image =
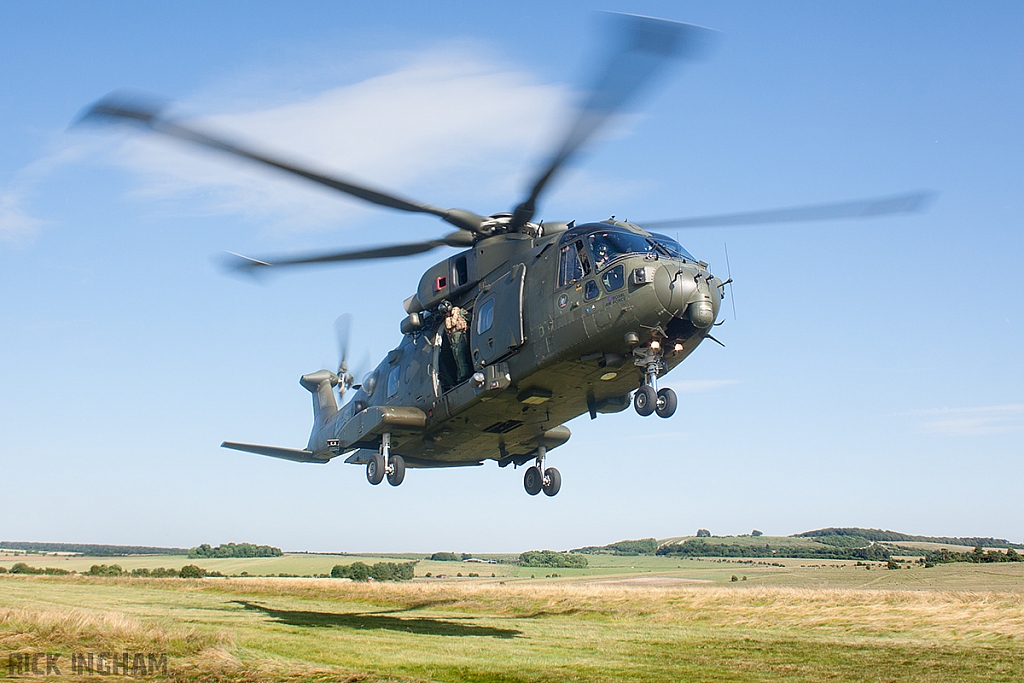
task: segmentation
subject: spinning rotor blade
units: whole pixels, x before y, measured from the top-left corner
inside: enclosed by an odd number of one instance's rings
[[[339,316],[335,322],[335,329],[339,360],[336,375],[338,379],[337,391],[340,400],[349,389],[358,389],[362,386],[356,380],[370,363],[370,356],[366,356],[360,366],[353,372],[348,363],[349,340],[352,320],[351,314],[346,313]]]
[[[850,219],[863,219],[902,213],[914,213],[926,210],[937,194],[925,190],[887,197],[759,211],[643,222],[639,224],[645,229],[710,227],[804,222]]]
[[[337,375],[344,381],[344,375],[348,372],[347,359],[348,343],[351,324],[351,314],[342,314],[335,320],[335,327],[336,339],[338,347],[338,358],[339,358]]]
[[[439,247],[450,245],[444,240],[433,240],[424,242],[404,244],[353,251],[307,254],[307,256],[257,259],[232,253],[227,261],[227,267],[244,272],[253,272],[258,269],[269,267],[308,265],[352,261],[403,257],[426,252]]]
[[[701,27],[671,21],[625,14],[614,14],[612,18],[618,44],[587,95],[583,106],[554,155],[538,176],[528,196],[516,209],[509,229],[515,231],[531,219],[535,213],[537,200],[552,177],[607,120],[628,101],[636,96],[670,59],[695,59],[702,55],[715,32]]]
[[[267,165],[339,191],[377,205],[406,212],[432,214],[463,230],[478,233],[485,219],[477,214],[461,209],[445,209],[415,202],[387,193],[311,171],[199,131],[188,126],[165,119],[156,108],[137,101],[111,95],[96,103],[79,120],[105,120],[140,124],[158,133]]]

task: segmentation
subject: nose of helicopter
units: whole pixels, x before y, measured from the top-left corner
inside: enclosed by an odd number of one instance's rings
[[[654,287],[659,301],[666,310],[674,316],[688,319],[694,326],[702,329],[712,326],[717,318],[721,301],[720,287],[722,282],[710,273],[703,264],[693,264],[683,261],[660,264],[654,275]]]

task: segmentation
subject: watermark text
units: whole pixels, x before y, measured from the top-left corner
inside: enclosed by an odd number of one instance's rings
[[[168,671],[168,658],[166,653],[138,652],[76,652],[68,656],[57,653],[9,653],[7,657],[7,676],[79,676],[87,674],[112,675],[139,677],[154,675],[159,673],[166,675]]]

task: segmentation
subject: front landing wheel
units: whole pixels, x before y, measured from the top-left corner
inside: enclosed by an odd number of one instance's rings
[[[662,418],[669,418],[675,413],[677,406],[677,398],[675,392],[670,388],[666,387],[658,391],[657,396],[658,397],[656,411],[658,416]]]
[[[653,387],[646,385],[642,385],[636,392],[634,396],[634,407],[637,414],[644,417],[649,416],[655,411],[658,401],[658,396]]]
[[[543,489],[543,478],[540,469],[536,466],[531,466],[526,471],[524,477],[524,488],[529,495],[534,496],[538,494]]]

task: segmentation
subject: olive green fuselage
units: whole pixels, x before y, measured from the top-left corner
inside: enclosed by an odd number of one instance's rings
[[[488,238],[426,271],[411,305],[413,313],[402,327],[409,331],[340,410],[317,421],[307,449],[323,460],[357,449],[376,449],[384,429],[391,434],[391,452],[402,455],[412,467],[449,466],[495,459],[501,464],[526,462],[540,447],[553,448],[568,440],[569,432],[562,424],[585,413],[619,412],[629,405],[631,392],[643,383],[653,340],[658,348],[661,375],[678,365],[701,343],[719,310],[722,282],[708,272],[706,264],[662,253],[620,254],[597,266],[584,256],[586,272],[570,279],[565,273],[565,245],[583,240],[588,228],[613,226],[646,237],[636,226],[612,222],[573,228],[538,237],[512,233]],[[446,354],[452,353],[437,305],[445,301],[471,312],[469,346],[475,376],[445,379]],[[386,414],[388,408],[423,417],[394,421],[394,428],[377,426],[365,416]],[[366,423],[366,438],[352,437],[356,419]],[[706,318],[694,317],[701,305]]]

